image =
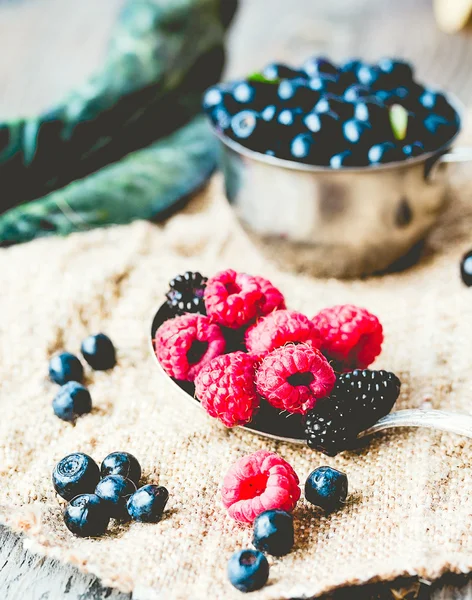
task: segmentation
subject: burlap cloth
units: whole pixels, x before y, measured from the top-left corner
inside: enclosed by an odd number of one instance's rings
[[[406,272],[358,282],[322,281],[278,272],[262,258],[238,229],[222,198],[221,182],[218,176],[209,188],[163,227],[144,223],[35,242],[0,252],[1,409],[0,426],[0,521],[26,534],[28,546],[34,551],[66,561],[101,577],[105,584],[135,593],[136,599],[240,599],[240,595],[226,580],[226,561],[234,550],[250,545],[251,529],[232,522],[219,502],[219,486],[228,467],[237,458],[263,447],[277,451],[293,465],[302,482],[313,468],[327,463],[348,473],[350,488],[349,504],[337,513],[325,517],[302,499],[296,509],[296,547],[287,557],[271,560],[269,585],[251,597],[262,600],[310,597],[339,586],[413,574],[432,579],[447,571],[464,572],[472,570],[472,441],[457,436],[424,430],[401,430],[376,436],[367,447],[332,459],[297,447],[265,440],[242,430],[227,430],[175,394],[156,370],[149,346],[151,320],[173,275],[191,268],[209,274],[228,266],[268,276],[284,291],[289,306],[311,315],[324,306],[348,302],[365,306],[379,316],[385,328],[384,351],[374,366],[395,371],[404,382],[398,408],[424,406],[472,412],[472,290],[463,285],[459,276],[459,258],[472,244],[472,189],[465,179],[456,176],[454,204],[429,240],[422,262]],[[165,520],[154,525],[132,523],[114,527],[102,539],[78,539],[69,534],[61,518],[62,506],[49,480],[54,464],[67,453],[83,450],[100,462],[108,452],[126,449],[139,457],[147,480],[168,486],[171,495]],[[118,348],[119,363],[111,373],[87,373],[95,410],[72,425],[61,421],[52,414],[51,401],[57,388],[47,380],[48,357],[64,348],[76,353],[84,336],[98,330],[109,334]]]

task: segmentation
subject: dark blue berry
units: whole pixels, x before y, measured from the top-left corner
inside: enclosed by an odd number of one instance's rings
[[[52,474],[52,479],[54,488],[57,493],[66,500],[70,500],[80,494],[89,493],[93,492],[100,478],[100,472],[98,466],[90,456],[82,453],[73,453],[63,458],[55,467]]]
[[[60,354],[52,357],[49,363],[49,376],[52,381],[60,385],[63,385],[71,381],[82,382],[84,374],[82,365],[79,359],[74,355],[68,352],[64,352]]]
[[[103,500],[110,516],[117,519],[124,519],[128,518],[127,506],[127,502],[130,496],[136,492],[136,485],[129,479],[124,478],[120,475],[109,475],[100,480],[95,489],[95,494]]]
[[[352,85],[345,90],[343,97],[346,102],[355,102],[364,97],[368,97],[370,95],[370,91],[368,87],[358,84],[354,84],[356,85]]]
[[[252,110],[244,110],[233,116],[231,122],[231,130],[234,136],[237,140],[242,139],[247,139],[255,132],[258,121],[258,116],[256,112]]]
[[[260,113],[263,120],[269,122],[273,120],[276,115],[277,111],[277,107],[274,105],[268,105]]]
[[[457,130],[457,128],[455,124],[444,117],[433,113],[425,117],[423,121],[423,127],[426,133],[424,140],[427,145],[432,148],[438,148],[453,137]]]
[[[142,487],[135,492],[127,501],[127,511],[132,519],[141,522],[158,522],[161,518],[169,497],[169,493],[165,487],[150,484]]]
[[[104,459],[101,465],[101,477],[103,478],[109,475],[119,475],[134,482],[137,487],[141,477],[141,467],[137,459],[131,454],[127,452],[113,452]]]
[[[301,133],[294,137],[290,144],[290,156],[294,159],[301,162],[313,162],[315,159],[315,153],[316,145],[311,133]]]
[[[419,97],[418,102],[424,109],[438,114],[448,119],[454,119],[455,115],[455,111],[449,103],[444,95],[441,93],[426,89]]]
[[[321,118],[320,114],[314,112],[310,112],[303,118],[303,122],[307,128],[313,133],[317,133],[321,131],[322,127]]]
[[[277,95],[283,104],[309,109],[316,103],[319,98],[319,93],[310,88],[307,84],[307,80],[299,78],[291,80],[282,80],[278,86]]]
[[[237,84],[236,84],[232,91],[232,95],[236,102],[243,104],[251,104],[253,101],[256,93],[254,85],[245,81],[243,81]]]
[[[338,116],[344,119],[352,118],[354,110],[352,104],[344,101],[342,98],[327,93],[325,96],[321,97],[314,107],[314,111],[318,113]]]
[[[92,406],[91,396],[88,390],[82,385],[74,381],[72,381],[60,387],[52,403],[54,414],[62,420],[73,422],[79,416],[91,412]]]
[[[231,124],[231,120],[232,116],[226,108],[222,106],[217,106],[210,110],[208,114],[213,124],[218,131],[222,133],[226,133],[229,128]]]
[[[302,68],[309,78],[317,77],[321,77],[327,75],[337,75],[338,71],[337,67],[330,61],[326,58],[322,57],[313,57],[305,61]]]
[[[399,59],[383,58],[378,62],[377,66],[383,75],[380,80],[383,86],[387,88],[392,88],[404,85],[407,86],[412,82],[413,76],[413,70],[411,65],[407,62]]]
[[[300,118],[303,111],[300,109],[284,109],[278,114],[277,118],[277,122],[282,125],[290,127],[296,124]]]
[[[108,526],[110,518],[105,506],[99,497],[94,494],[87,493],[75,497],[67,506],[64,512],[64,522],[68,529],[74,534],[81,537],[96,537],[104,534]]]
[[[282,510],[268,510],[257,516],[254,522],[253,529],[253,545],[260,551],[276,556],[282,556],[290,552],[294,543],[294,532],[293,519],[292,515]]]
[[[209,88],[205,91],[203,98],[202,105],[205,111],[208,111],[213,108],[222,104],[223,103],[224,93],[220,86],[216,85]]]
[[[357,71],[357,78],[359,82],[363,85],[368,87],[372,87],[378,80],[382,74],[381,70],[377,67],[372,65],[362,64]]]
[[[345,87],[358,82],[357,73],[359,69],[363,64],[359,59],[353,59],[344,63],[340,68],[339,80],[343,83]]]
[[[384,142],[382,143],[373,145],[369,150],[368,155],[369,163],[373,165],[378,164],[384,164],[397,161],[401,159],[402,157],[400,149],[392,142]]]
[[[116,363],[116,355],[114,346],[109,337],[102,333],[91,335],[82,342],[81,349],[82,354],[87,363],[95,370],[107,370],[113,368]]]
[[[348,483],[347,476],[343,473],[337,470],[327,466],[323,466],[314,470],[308,477],[305,484],[305,497],[308,502],[323,509],[328,512],[335,510],[345,503],[348,493]]]
[[[367,161],[364,155],[360,155],[350,150],[345,150],[341,152],[334,154],[330,159],[329,164],[331,168],[335,169],[339,169],[343,167],[354,167],[365,166],[367,165]]]
[[[268,65],[263,69],[262,74],[265,78],[269,80],[274,81],[281,79],[291,79],[297,77],[303,76],[305,74],[302,72],[294,69],[284,64],[277,63],[273,63]]]
[[[350,119],[343,124],[343,133],[344,137],[349,143],[354,144],[359,144],[363,145],[367,144],[372,133],[372,129],[369,124],[359,120],[355,119]]]
[[[410,158],[418,156],[425,152],[424,144],[418,141],[415,141],[410,144],[406,144],[402,149],[403,154],[406,158]]]
[[[261,589],[267,581],[269,576],[269,565],[267,560],[263,553],[257,550],[246,549],[235,552],[229,560],[227,568],[227,573],[229,580],[233,586],[242,592],[251,592]]]
[[[464,284],[468,287],[472,287],[472,251],[470,251],[462,257],[461,266],[461,277]]]

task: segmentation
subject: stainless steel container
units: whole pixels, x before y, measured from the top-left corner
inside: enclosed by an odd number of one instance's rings
[[[447,163],[472,159],[472,149],[451,150],[454,138],[443,148],[408,160],[372,167],[334,169],[302,164],[269,156],[249,150],[214,130],[222,145],[222,166],[225,178],[226,195],[241,224],[257,246],[283,269],[299,271],[322,277],[358,277],[384,270],[406,254],[422,240],[434,225],[447,204],[447,173],[443,166]],[[463,112],[457,100],[449,95],[449,100],[460,116]]]

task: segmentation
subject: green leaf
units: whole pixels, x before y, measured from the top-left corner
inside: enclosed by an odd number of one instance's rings
[[[104,225],[128,223],[135,219],[148,219],[163,218],[176,203],[202,186],[215,169],[218,155],[218,144],[204,117],[200,116],[167,138],[155,143],[148,148],[134,152],[120,161],[44,197],[12,209],[0,216],[0,244],[4,245],[33,239],[39,237],[54,234],[65,235],[75,231],[81,231]]]
[[[6,210],[60,188],[152,143],[182,126],[200,111],[201,97],[204,89],[219,80],[224,64],[225,27],[237,0],[127,0],[113,33],[107,56],[101,69],[87,82],[72,92],[60,103],[42,115],[0,123],[0,176],[3,192],[1,210]],[[223,12],[222,3],[228,4]]]
[[[406,138],[408,123],[408,111],[402,106],[398,104],[393,104],[389,109],[389,118],[391,126],[395,139],[400,141]]]
[[[264,83],[271,84],[278,84],[280,83],[280,79],[270,79],[266,78],[263,74],[257,72],[252,74],[247,77],[247,80],[251,81]]]

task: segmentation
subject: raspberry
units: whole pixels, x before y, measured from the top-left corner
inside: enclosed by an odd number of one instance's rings
[[[174,316],[189,313],[196,313],[205,314],[205,307],[203,299],[207,278],[202,276],[199,272],[193,272],[187,271],[182,275],[178,275],[173,279],[169,283],[170,288],[166,295],[168,304]]]
[[[267,510],[279,509],[291,512],[294,508],[300,496],[299,480],[293,468],[280,456],[266,450],[261,450],[241,458],[233,464],[224,478],[222,490],[222,501],[230,516],[237,521],[245,523],[252,523],[257,516]]]
[[[380,353],[383,340],[383,330],[378,318],[365,309],[350,305],[340,305],[322,310],[313,318],[313,322],[320,332],[322,339],[321,350],[328,358],[333,360],[340,371],[349,371],[356,368],[367,368]]]
[[[259,402],[254,383],[254,360],[242,351],[217,357],[201,369],[195,380],[196,395],[209,415],[220,420],[227,428],[248,423],[252,418],[259,406]]]
[[[265,357],[256,375],[256,387],[259,394],[267,400],[272,406],[293,413],[299,413],[304,414],[314,406],[318,399],[326,396],[331,392],[336,378],[333,370],[323,355],[308,345],[297,345],[289,344],[272,352]]]
[[[249,328],[246,334],[246,345],[249,352],[257,357],[262,358],[275,349],[283,346],[288,343],[303,343],[308,344],[314,348],[319,349],[321,342],[320,334],[318,330],[310,319],[301,313],[289,310],[278,310],[261,319],[258,323]]]
[[[166,321],[160,326],[156,334],[156,338],[154,342],[156,355],[161,365],[168,375],[176,379],[193,381],[200,370],[204,365],[223,353],[225,348],[225,342],[222,334],[218,326],[212,323],[209,317],[196,314],[187,314]]]
[[[230,269],[217,274],[208,281],[204,296],[207,313],[214,321],[224,326],[235,329],[247,324],[256,317],[264,301],[264,297],[259,285],[254,277]]]
[[[331,397],[343,402],[352,414],[351,418],[356,420],[361,426],[361,430],[371,426],[384,416],[390,413],[400,393],[401,382],[395,374],[384,370],[376,371],[364,369],[341,374],[338,378],[334,388]]]
[[[351,446],[361,430],[355,421],[351,421],[349,417],[350,412],[344,403],[338,403],[330,397],[319,401],[314,409],[307,413],[305,423],[305,430],[308,446],[329,456],[334,456]]]
[[[260,307],[259,314],[262,316],[270,314],[274,311],[284,309],[286,308],[284,296],[269,280],[259,276],[255,276],[254,278],[258,284],[263,296],[263,301]]]

